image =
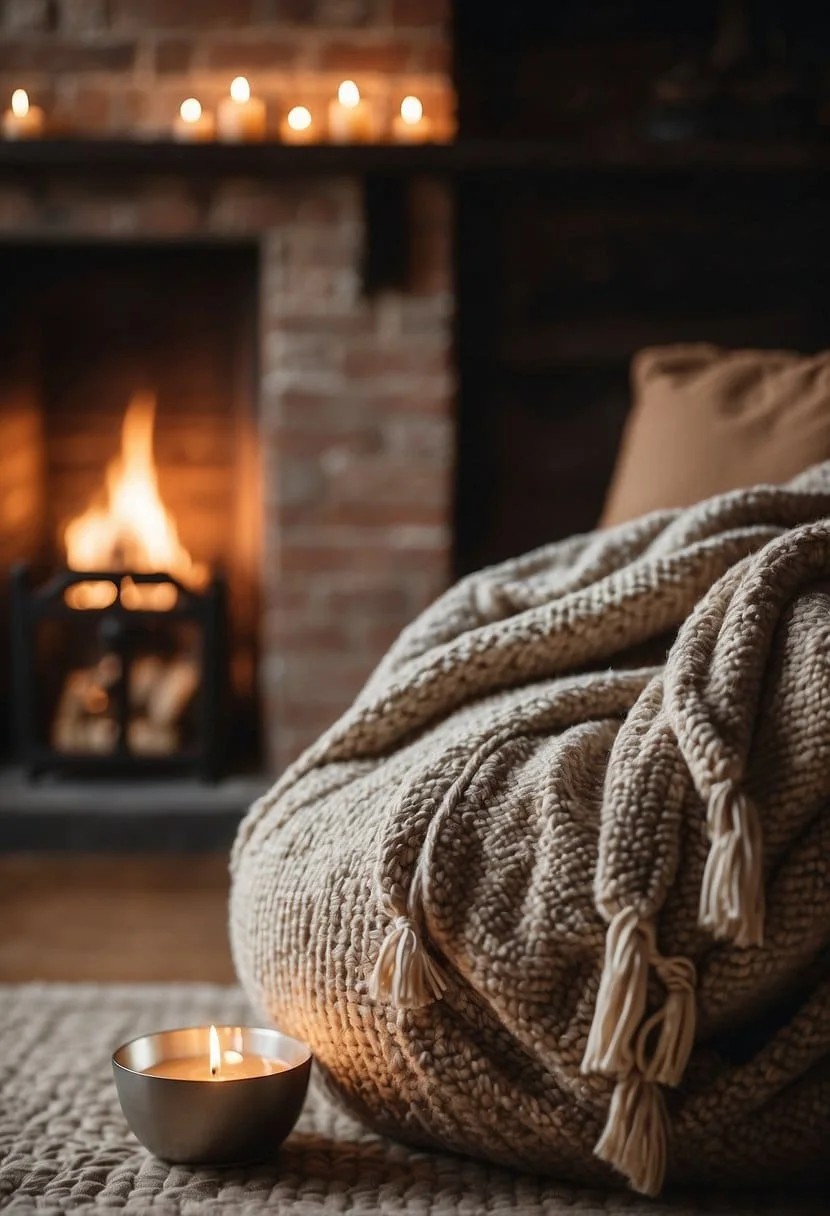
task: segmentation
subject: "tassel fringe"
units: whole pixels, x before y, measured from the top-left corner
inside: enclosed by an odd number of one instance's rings
[[[674,1087],[681,1082],[694,1042],[696,1019],[695,988],[697,971],[691,961],[680,957],[655,960],[655,970],[668,992],[663,1006],[644,1022],[637,1037],[636,1056],[637,1068],[646,1080]],[[658,1037],[650,1049],[650,1041],[655,1031]]]
[[[666,1113],[661,1092],[658,1086],[633,1073],[618,1081],[614,1090],[604,1131],[595,1149],[596,1155],[622,1173],[636,1191],[651,1196],[659,1194],[665,1177],[667,1153]]]
[[[747,796],[730,781],[725,781],[712,788],[707,813],[707,824],[711,845],[703,876],[698,922],[720,940],[732,939],[740,947],[763,945],[765,902],[764,898],[762,834],[757,809]]]
[[[633,908],[626,908],[614,915],[607,930],[604,964],[593,1020],[581,1067],[584,1073],[601,1073],[617,1079],[604,1131],[594,1153],[624,1174],[636,1191],[655,1196],[661,1189],[666,1169],[668,1128],[660,1084],[675,1086],[681,1081],[694,1042],[696,1015],[694,966],[688,959],[663,957],[657,950],[655,928],[650,921],[640,919]],[[662,1007],[646,1019],[649,968],[653,966],[667,993]]]
[[[369,984],[369,995],[375,1001],[386,1002],[401,1010],[421,1008],[441,999],[447,983],[427,952],[412,921],[408,916],[401,915],[396,917],[381,947]]]
[[[626,1073],[634,1063],[634,1038],[646,1011],[649,957],[653,949],[653,931],[642,923],[634,910],[629,908],[619,911],[607,929],[604,965],[593,1020],[580,1071],[615,1077]]]

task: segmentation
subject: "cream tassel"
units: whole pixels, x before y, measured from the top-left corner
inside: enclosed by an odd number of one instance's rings
[[[636,1074],[631,1074],[618,1081],[613,1093],[605,1128],[595,1150],[597,1156],[621,1172],[638,1192],[652,1196],[657,1195],[662,1187],[666,1169],[667,1147],[666,1116],[662,1095],[657,1085],[644,1080]]]
[[[398,915],[395,920],[381,947],[369,984],[369,995],[374,1000],[389,1003],[399,1009],[412,1009],[424,1007],[441,998],[446,987],[446,983],[437,967],[429,956],[411,919],[405,915]]]
[[[711,845],[702,880],[699,915],[699,925],[708,929],[719,939],[732,939],[741,947],[763,944],[764,902],[762,837],[757,808],[731,781],[724,781],[712,788],[707,813],[707,824]]]
[[[581,1072],[618,1076],[627,1072],[634,1063],[633,1039],[646,1011],[649,958],[653,949],[653,928],[646,922],[642,922],[633,908],[626,908],[615,915],[607,930],[604,964],[591,1028],[581,1066]]]
[[[637,1035],[636,1054],[637,1067],[646,1080],[674,1087],[680,1083],[694,1044],[696,1017],[695,993],[696,971],[692,961],[679,957],[653,959],[655,970],[667,990],[667,996],[662,1007],[646,1020]],[[650,1050],[649,1041],[656,1029],[658,1037]]]
[[[681,1079],[694,1043],[696,1013],[695,1000],[696,971],[691,961],[681,957],[664,958],[657,950],[654,926],[629,907],[616,914],[607,929],[605,957],[594,1017],[581,1067],[583,1072],[598,1072],[617,1077],[604,1131],[594,1153],[624,1174],[634,1189],[652,1196],[660,1192],[665,1174],[667,1155],[667,1118],[659,1084],[677,1085]],[[667,991],[663,1007],[645,1020],[649,966],[653,967]]]

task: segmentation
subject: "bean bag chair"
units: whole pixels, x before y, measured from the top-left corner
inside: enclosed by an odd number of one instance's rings
[[[637,1191],[656,1195],[665,1181],[759,1182],[822,1170],[830,1135],[830,812],[830,465],[820,465],[784,487],[759,486],[561,542],[463,579],[403,632],[348,712],[254,805],[240,828],[232,859],[231,936],[238,974],[251,1000],[286,1031],[309,1042],[333,1089],[371,1126],[402,1139],[574,1179],[623,1176]]]

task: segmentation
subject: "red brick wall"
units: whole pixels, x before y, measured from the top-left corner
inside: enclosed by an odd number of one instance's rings
[[[450,263],[447,254],[450,221],[447,196],[441,187],[423,182],[415,198],[421,228],[419,290],[409,295],[391,293],[371,302],[361,298],[357,270],[363,238],[359,190],[351,183],[332,186],[327,198],[297,200],[303,218],[266,242],[264,253],[263,334],[266,367],[262,405],[265,476],[269,497],[266,509],[264,650],[269,719],[280,722],[279,761],[306,744],[344,708],[402,626],[442,588],[448,578],[453,450]]]
[[[394,636],[446,583],[449,572],[454,422],[451,349],[450,208],[446,187],[429,180],[414,184],[413,289],[366,299],[358,275],[365,238],[361,183],[351,180],[280,182],[270,185],[228,179],[193,191],[186,181],[85,182],[57,179],[0,186],[0,237],[131,241],[147,237],[257,237],[260,250],[260,372],[257,434],[262,477],[262,503],[253,504],[264,525],[260,565],[264,608],[261,633],[260,676],[270,768],[278,770],[345,708]]]
[[[286,108],[298,103],[322,110],[343,76],[355,77],[365,95],[383,112],[391,112],[410,91],[420,95],[440,137],[448,137],[454,122],[450,83],[449,0],[4,0],[0,7],[0,98],[5,106],[14,87],[26,87],[33,101],[43,106],[52,125],[72,132],[166,134],[183,98],[194,93],[209,108],[226,94],[229,80],[239,72],[249,76],[254,90],[267,101],[272,126]]]

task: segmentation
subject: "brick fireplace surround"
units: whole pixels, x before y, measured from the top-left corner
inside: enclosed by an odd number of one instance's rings
[[[260,634],[260,680],[269,768],[279,770],[343,710],[398,630],[446,584],[449,572],[454,433],[452,360],[451,207],[446,187],[425,177],[410,182],[412,270],[407,288],[366,296],[360,276],[366,232],[362,175],[256,178],[224,173],[195,179],[184,173],[113,175],[47,167],[0,178],[0,239],[119,242],[254,239],[260,252],[258,431],[262,479],[262,622]],[[419,82],[422,92],[447,96],[445,5],[424,2],[239,3],[234,0],[121,3],[116,0],[5,0],[0,91],[23,85],[39,103],[54,104],[90,137],[112,134],[133,120],[146,135],[148,119],[197,87],[206,99],[236,71],[246,71],[265,94],[283,95],[308,72],[325,93],[345,74],[366,75],[375,89]]]

